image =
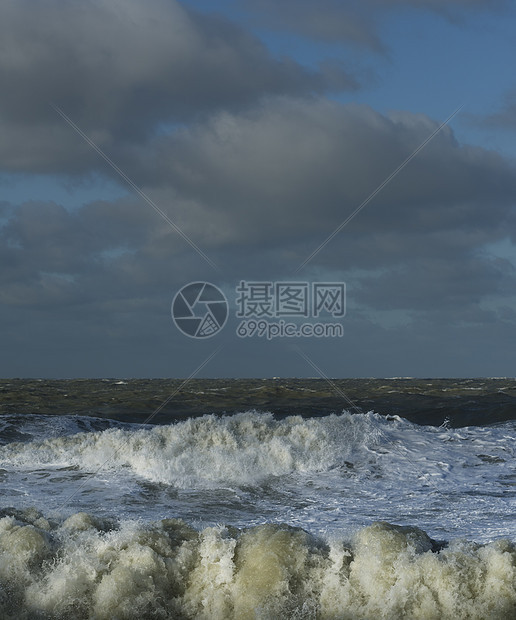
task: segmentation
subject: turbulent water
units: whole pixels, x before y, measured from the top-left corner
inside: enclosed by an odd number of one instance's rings
[[[516,413],[514,380],[417,381],[413,380],[355,381],[337,385],[340,403],[320,381],[196,381],[179,393],[177,383],[128,381],[39,382],[1,381],[0,445],[0,618],[71,619],[193,618],[214,619],[356,619],[397,618],[516,619]],[[176,397],[156,412],[166,390]]]

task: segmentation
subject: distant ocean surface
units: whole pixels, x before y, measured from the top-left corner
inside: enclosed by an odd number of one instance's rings
[[[348,619],[516,620],[516,379],[416,379],[335,380],[332,385],[321,379],[193,380],[184,385],[180,380],[0,380],[0,619],[92,619],[203,619],[207,620]]]

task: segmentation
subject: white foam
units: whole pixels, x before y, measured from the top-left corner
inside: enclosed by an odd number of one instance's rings
[[[114,525],[82,512],[57,524],[32,511],[0,518],[0,614],[3,619],[30,620],[37,618],[68,620],[120,618],[124,620],[153,618],[223,620],[270,619],[363,619],[508,620],[516,616],[516,546],[505,540],[481,546],[459,540],[437,552],[433,541],[419,528],[394,526],[380,521],[358,531],[348,543],[346,531],[330,540],[315,538],[302,530],[282,525],[264,525],[244,530],[221,526],[197,531],[177,519],[150,523],[127,521]]]
[[[359,527],[373,518],[418,525],[437,537],[464,536],[483,542],[502,536],[516,537],[516,515],[515,425],[511,422],[495,426],[454,429],[417,426],[397,417],[385,418],[376,414],[344,414],[305,419],[297,416],[279,420],[268,414],[252,411],[225,417],[209,415],[175,424],[142,429],[127,424],[101,431],[87,431],[55,437],[49,429],[47,439],[15,443],[0,447],[0,465],[4,470],[0,497],[19,506],[37,505],[40,509],[59,508],[73,494],[75,507],[90,511],[99,506],[109,514],[138,514],[152,519],[168,513],[172,507],[176,514],[207,525],[222,519],[240,525],[282,520],[318,532],[329,531],[337,527]],[[77,427],[78,422],[70,420],[68,431]],[[97,472],[89,482],[83,476]]]
[[[220,417],[208,415],[172,425],[134,431],[116,429],[58,437],[25,444],[11,444],[0,451],[0,464],[31,468],[36,465],[59,467],[74,465],[84,469],[94,469],[104,464],[107,470],[130,467],[133,472],[150,481],[169,484],[179,488],[213,488],[218,486],[258,484],[271,476],[282,476],[295,472],[320,472],[343,466],[348,459],[373,448],[381,439],[378,427],[380,416],[333,415],[317,419],[305,419],[297,416],[278,421],[269,413],[246,412],[232,416]]]

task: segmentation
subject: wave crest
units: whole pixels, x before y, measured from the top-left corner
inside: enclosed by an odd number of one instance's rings
[[[179,488],[211,488],[230,485],[256,485],[273,476],[280,476],[297,472],[320,472],[347,466],[350,460],[382,440],[380,425],[385,423],[381,416],[374,414],[352,415],[348,413],[307,419],[295,415],[278,421],[272,414],[250,411],[230,416],[207,415],[170,425],[128,430],[117,428],[94,432],[88,432],[27,443],[10,444],[0,449],[0,462],[22,467],[47,466],[66,467],[75,466],[85,470],[130,468],[134,473],[152,482],[169,484]]]

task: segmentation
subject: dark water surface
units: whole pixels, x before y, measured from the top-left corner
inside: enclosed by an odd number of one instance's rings
[[[110,418],[126,422],[142,422],[160,408],[151,421],[156,424],[164,424],[176,420],[212,413],[234,413],[252,409],[272,412],[277,415],[298,415],[316,417],[347,410],[358,412],[374,411],[386,415],[398,415],[418,424],[439,426],[445,422],[452,427],[492,424],[516,419],[516,378],[479,379],[395,379],[335,379],[330,383],[323,379],[194,379],[186,383],[179,379],[82,379],[62,380],[0,379],[0,413],[76,414]]]

